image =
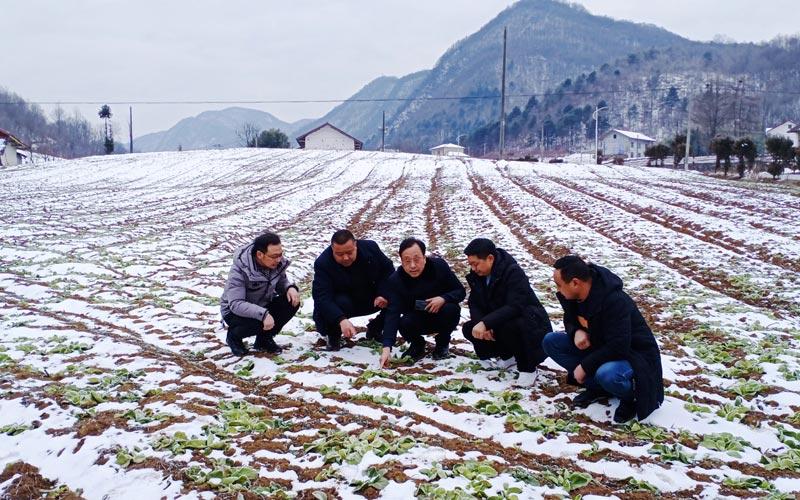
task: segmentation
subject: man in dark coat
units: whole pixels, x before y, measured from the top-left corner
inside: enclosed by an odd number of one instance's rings
[[[401,243],[399,251],[401,266],[387,279],[388,305],[382,339],[383,347],[380,359],[380,367],[387,367],[391,349],[395,343],[398,330],[403,338],[410,343],[410,347],[402,354],[416,361],[424,357],[426,343],[423,335],[435,333],[435,348],[433,352],[433,359],[443,359],[449,357],[449,346],[451,333],[457,326],[460,319],[460,302],[465,298],[465,289],[446,262],[442,258],[425,255],[426,248],[423,242],[415,238],[407,238]]]
[[[297,286],[289,283],[285,271],[291,262],[284,257],[280,238],[276,234],[267,232],[255,238],[253,242],[237,249],[221,299],[221,314],[228,327],[226,342],[235,356],[243,356],[249,352],[242,339],[256,335],[254,350],[277,354],[283,349],[274,342],[274,337],[296,313],[299,307],[300,300]]]
[[[373,314],[380,311],[377,317],[369,321],[367,329],[367,339],[379,340],[383,327],[387,302],[383,288],[388,277],[394,270],[394,265],[373,240],[357,240],[349,230],[339,230],[333,234],[330,246],[324,250],[314,263],[314,275],[312,289],[314,304],[313,318],[316,324],[317,331],[327,339],[327,350],[338,351],[341,346],[341,338],[351,338],[357,333],[349,318]]]
[[[548,315],[532,289],[527,276],[511,255],[486,238],[476,238],[464,249],[471,271],[466,278],[471,290],[468,301],[471,319],[463,325],[463,335],[473,343],[474,349],[483,366],[492,367],[491,359],[498,358],[494,366],[508,369],[516,360],[519,376],[514,384],[528,388],[536,382],[537,366],[547,358],[541,344],[544,337],[552,328]]]
[[[624,423],[636,416],[642,420],[660,406],[664,397],[660,351],[653,334],[634,302],[623,290],[622,280],[606,268],[585,262],[579,257],[571,255],[557,259],[553,276],[558,290],[557,296],[564,310],[564,324],[566,332],[552,332],[545,337],[543,344],[548,355],[568,371],[568,382],[585,386],[587,390],[572,399],[575,406],[584,407],[610,394],[620,399],[620,403],[614,414],[614,422]]]

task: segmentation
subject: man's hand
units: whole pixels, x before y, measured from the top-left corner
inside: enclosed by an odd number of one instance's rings
[[[341,329],[342,337],[347,338],[352,338],[356,334],[356,330],[352,323],[347,319],[343,319],[339,324]]]
[[[588,349],[591,345],[589,334],[585,330],[579,329],[575,331],[574,341],[575,345],[578,349],[583,350]]]
[[[288,301],[293,307],[297,307],[300,302],[300,297],[299,293],[296,288],[290,287],[287,291],[286,295]]]
[[[379,362],[379,368],[387,368],[389,364],[390,355],[392,350],[388,347],[383,347]]]
[[[272,314],[267,313],[262,322],[262,326],[264,331],[268,331],[272,329],[275,325],[275,323],[274,318],[270,315]]]
[[[383,309],[387,307],[388,305],[388,300],[381,296],[379,296],[375,298],[374,302],[374,306],[378,308]]]
[[[582,367],[582,365],[578,365],[575,369],[573,375],[575,379],[579,384],[583,384],[585,382],[587,374],[586,373]]]
[[[445,303],[445,299],[440,296],[430,298],[426,300],[427,304],[426,307],[426,311],[433,313],[438,313],[439,311]]]
[[[482,340],[494,340],[494,337],[491,331],[487,329],[485,324],[481,320],[473,327],[472,334],[474,338]]]

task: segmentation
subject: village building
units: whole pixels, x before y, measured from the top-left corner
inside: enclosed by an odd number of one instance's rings
[[[430,149],[432,155],[437,156],[466,156],[464,152],[465,148],[461,146],[451,143],[447,143],[434,147]]]
[[[355,138],[327,122],[296,138],[301,149],[318,150],[363,150],[363,142]]]
[[[632,158],[643,157],[645,154],[645,149],[656,142],[655,139],[640,133],[618,129],[612,129],[605,133],[600,140],[599,148],[604,156],[622,156],[626,158]]]
[[[30,148],[9,132],[0,128],[0,166],[5,167],[18,165],[21,163],[27,158],[28,154],[25,150],[29,150]]]
[[[795,122],[788,120],[774,127],[766,129],[766,137],[780,137],[792,140],[794,147],[800,147],[800,139],[796,130],[799,125]]]

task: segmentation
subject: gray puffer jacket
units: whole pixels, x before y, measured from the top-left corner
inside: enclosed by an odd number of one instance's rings
[[[270,269],[259,266],[255,261],[253,255],[253,243],[236,250],[233,261],[222,297],[220,306],[223,319],[230,313],[242,317],[262,320],[268,312],[266,307],[276,294],[284,294],[289,287],[297,287],[289,282],[285,272],[291,261],[283,257],[276,269]]]

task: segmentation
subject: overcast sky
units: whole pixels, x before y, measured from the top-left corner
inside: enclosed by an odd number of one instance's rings
[[[140,101],[144,100],[203,101],[316,99],[346,99],[376,76],[405,74],[432,67],[445,50],[460,39],[472,34],[514,1],[506,0],[295,0],[274,1],[140,0],[3,0],[0,39],[5,50],[0,85],[31,101]],[[758,2],[751,0],[579,0],[591,13],[657,25],[694,40],[709,40],[719,33],[738,41],[764,41],[781,34],[798,33],[797,0]],[[230,105],[138,105],[134,105],[134,136],[171,127],[180,119],[207,109],[220,109]],[[266,110],[286,121],[321,116],[336,104],[271,104],[246,106]],[[112,105],[119,131],[127,128],[127,105]],[[79,109],[89,120],[96,120],[97,105],[63,104],[67,110]]]

